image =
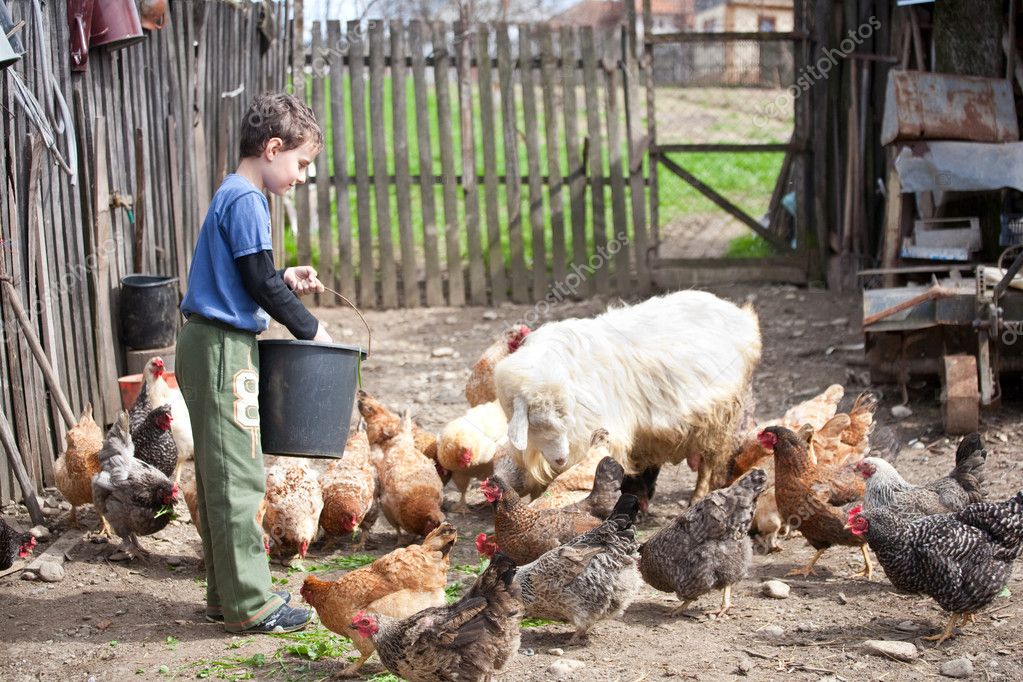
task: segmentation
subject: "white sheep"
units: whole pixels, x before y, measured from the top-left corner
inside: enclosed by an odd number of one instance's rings
[[[629,474],[687,459],[698,474],[693,500],[703,496],[724,477],[724,469],[735,444],[736,427],[762,347],[756,314],[749,305],[741,308],[707,292],[684,291],[650,299],[633,306],[613,308],[598,317],[548,323],[530,334],[518,351],[501,361],[494,370],[498,398],[509,419],[509,441],[518,452],[541,452],[543,457],[521,457],[527,476],[545,484],[586,454],[592,432],[601,427],[610,432],[610,452]]]

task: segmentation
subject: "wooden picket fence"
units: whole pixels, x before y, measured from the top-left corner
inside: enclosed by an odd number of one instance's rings
[[[77,416],[87,403],[93,404],[97,422],[110,423],[120,405],[117,378],[126,372],[116,314],[120,277],[135,271],[178,276],[182,287],[198,228],[223,170],[236,159],[238,121],[250,98],[260,90],[283,88],[293,52],[289,23],[290,1],[272,4],[273,13],[263,24],[259,5],[236,7],[220,2],[170,2],[167,26],[138,43],[117,51],[91,50],[87,72],[71,73],[66,2],[44,2],[38,18],[29,2],[8,3],[16,21],[26,21],[19,35],[27,50],[21,61],[0,73],[0,158],[0,264],[16,283],[17,293],[69,407],[49,389],[7,295],[0,306],[0,406],[31,479],[38,488],[53,484],[53,462],[64,446],[68,412]],[[48,76],[52,70],[52,82],[67,101],[77,163],[59,129],[55,145],[78,173],[75,181],[54,162],[15,94],[16,71],[50,120],[60,119]],[[6,457],[0,457],[0,502],[21,497]]]
[[[591,29],[520,25],[470,26],[372,21],[367,23],[312,23],[312,49],[306,56],[309,105],[330,130],[327,146],[315,161],[315,176],[296,193],[294,229],[298,262],[316,262],[322,278],[364,307],[432,306],[534,301],[556,296],[616,293],[625,296],[648,290],[645,151],[639,69],[617,40],[606,40]],[[323,296],[321,305],[334,305],[333,297]]]

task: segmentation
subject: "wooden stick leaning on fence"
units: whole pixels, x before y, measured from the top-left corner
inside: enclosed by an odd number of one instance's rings
[[[5,414],[0,410],[0,441],[6,451],[9,462],[22,491],[23,500],[35,525],[43,525],[45,520],[36,495],[35,490],[25,468],[24,462],[16,444],[13,432]]]

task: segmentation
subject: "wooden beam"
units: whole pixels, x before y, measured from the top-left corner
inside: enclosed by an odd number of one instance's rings
[[[712,143],[692,144],[656,144],[652,146],[653,153],[662,154],[668,153],[697,152],[757,153],[762,152],[799,152],[804,150],[800,144],[790,143],[740,144],[716,144]]]
[[[808,33],[800,31],[784,32],[757,32],[724,31],[720,32],[683,32],[648,34],[645,39],[648,45],[659,44],[679,44],[709,42],[740,41],[771,42],[788,41],[800,41],[805,40],[809,37]]]
[[[771,232],[755,220],[750,217],[726,198],[702,182],[667,156],[657,156],[658,160],[673,173],[690,184],[698,191],[728,213],[747,226],[774,246],[783,252],[787,252],[791,250],[788,244],[777,235]]]

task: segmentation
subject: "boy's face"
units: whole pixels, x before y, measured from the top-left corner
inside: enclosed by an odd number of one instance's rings
[[[305,184],[307,168],[318,152],[318,148],[313,142],[306,142],[297,148],[286,151],[282,150],[283,144],[279,138],[271,138],[264,147],[263,158],[265,163],[262,175],[264,186],[272,193],[276,195],[283,195],[297,184]]]

